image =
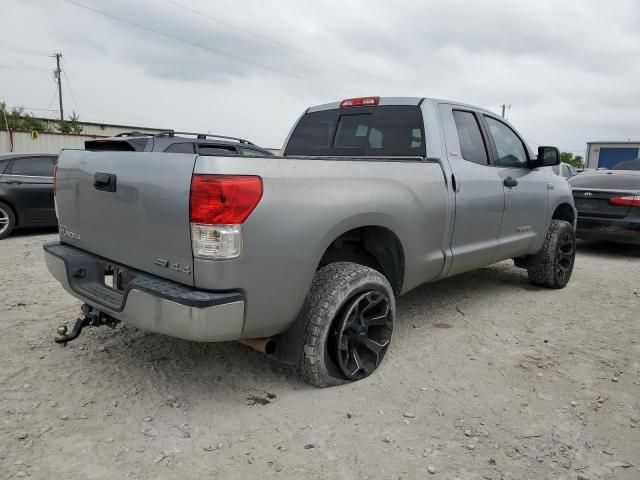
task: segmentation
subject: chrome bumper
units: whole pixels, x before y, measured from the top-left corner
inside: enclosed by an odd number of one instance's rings
[[[241,337],[244,319],[244,298],[240,292],[211,292],[201,291],[140,272],[135,272],[135,277],[127,286],[124,292],[118,292],[104,285],[105,266],[110,262],[73,247],[57,242],[44,245],[46,265],[49,271],[71,295],[112,317],[139,329],[193,341],[210,342],[236,340]]]

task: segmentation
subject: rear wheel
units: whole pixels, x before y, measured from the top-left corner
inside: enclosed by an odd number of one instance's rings
[[[0,203],[0,239],[7,238],[5,237],[9,236],[15,227],[15,215],[10,207],[4,203]]]
[[[303,349],[299,363],[301,375],[310,384],[320,387],[330,386],[365,378],[375,371],[384,357],[391,340],[395,315],[395,302],[391,286],[382,274],[368,267],[348,262],[337,262],[320,269],[315,276],[301,315],[305,326],[303,337]]]
[[[530,258],[528,265],[528,276],[531,283],[539,286],[558,289],[565,287],[571,276],[574,265],[576,249],[575,232],[572,225],[568,222],[561,220],[552,220],[542,249]]]

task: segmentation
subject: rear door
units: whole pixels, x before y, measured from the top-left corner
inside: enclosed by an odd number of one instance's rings
[[[488,140],[485,133],[482,129],[478,113],[465,107],[441,105],[440,110],[445,132],[448,159],[453,173],[452,181],[455,185],[455,215],[453,236],[451,242],[452,264],[448,276],[491,264],[498,250],[498,237],[504,209],[504,189],[498,170],[490,165]]]
[[[61,155],[58,168],[56,195],[60,224],[60,236],[62,241],[117,263],[189,285],[193,285],[193,264],[189,217],[189,199],[191,179],[196,155],[146,152],[95,152],[68,150]]]
[[[7,198],[16,210],[19,226],[51,226],[57,223],[55,212],[53,194],[53,186],[54,156],[46,156],[32,156],[15,158],[10,162],[0,180],[3,185]]]
[[[529,166],[530,155],[525,143],[519,135],[507,124],[496,117],[484,114],[482,115],[490,141],[494,163],[505,188],[505,209],[499,235],[499,244],[496,261],[532,253],[539,250],[546,235],[549,200],[547,176],[551,174],[547,169],[538,169],[532,170]]]

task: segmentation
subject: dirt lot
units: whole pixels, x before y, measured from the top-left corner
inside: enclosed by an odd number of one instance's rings
[[[47,274],[40,245],[57,237],[50,231],[21,234],[0,242],[0,406],[0,477],[104,479],[277,478],[397,479],[430,478],[457,479],[640,479],[640,248],[600,244],[581,244],[572,282],[562,291],[546,291],[528,286],[525,273],[507,262],[417,289],[400,299],[394,342],[380,371],[363,382],[319,391],[301,382],[288,369],[239,344],[197,344],[138,331],[129,327],[90,329],[65,349],[51,343],[57,325],[74,320],[80,305]]]

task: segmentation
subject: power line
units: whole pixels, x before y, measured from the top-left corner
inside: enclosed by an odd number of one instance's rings
[[[21,65],[0,65],[0,68],[8,69],[12,69],[33,70],[41,70],[39,71],[46,70],[50,70],[50,69],[43,67],[19,66]]]
[[[79,108],[77,103],[68,77],[65,70],[63,68],[62,72],[67,82],[67,85],[71,94],[72,99],[77,112],[79,115]]]
[[[46,52],[37,51],[25,49],[10,47],[8,47],[0,46],[0,50],[10,53],[21,54],[25,55],[46,56],[51,56],[51,54]]]
[[[271,43],[288,49],[338,67],[375,78],[407,88],[414,89],[417,87],[399,82],[395,80],[350,66],[316,54],[262,34],[258,33],[252,31],[229,22],[197,10],[172,0],[164,0],[165,2],[210,20],[253,36]]]
[[[252,61],[233,54],[228,53],[185,39],[170,34],[144,25],[139,24],[83,4],[77,2],[73,0],[62,0],[68,3],[104,16],[117,21],[170,39],[179,42],[190,45],[215,54],[250,64],[294,78],[326,87],[351,93],[359,93],[351,90],[289,72],[257,62]]]

